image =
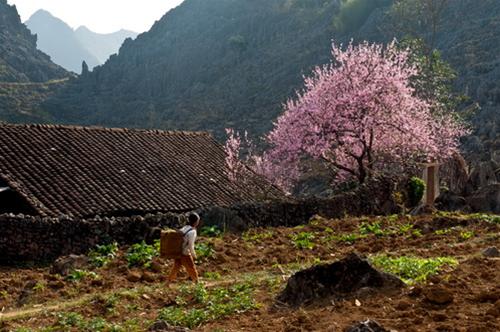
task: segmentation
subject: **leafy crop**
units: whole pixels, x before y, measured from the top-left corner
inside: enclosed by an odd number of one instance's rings
[[[118,251],[118,243],[114,242],[106,245],[99,245],[94,249],[89,252],[88,256],[90,259],[91,263],[97,267],[101,267],[105,265],[115,258]]]
[[[217,226],[213,225],[215,226],[206,226],[202,227],[200,231],[200,235],[206,237],[217,237],[221,235],[222,235],[223,231]]]
[[[244,241],[249,242],[254,242],[258,243],[265,239],[273,238],[274,232],[269,230],[264,232],[258,233],[254,233],[254,231],[248,231],[243,233],[242,237]]]
[[[373,234],[377,236],[383,236],[388,234],[388,231],[382,230],[382,227],[380,222],[374,222],[372,223],[362,223],[360,227],[360,233],[364,235]]]
[[[237,284],[228,288],[219,287],[219,288],[208,289],[201,285],[197,285],[188,289],[184,289],[181,293],[182,299],[177,300],[178,306],[167,307],[161,310],[159,314],[159,319],[164,320],[168,323],[175,326],[182,326],[194,328],[204,323],[222,318],[236,313],[240,313],[254,309],[258,307],[257,303],[253,300],[253,286],[249,284]]]
[[[129,267],[135,266],[148,267],[150,266],[154,257],[159,256],[159,251],[156,245],[148,245],[143,241],[140,243],[138,243],[131,246],[126,253],[125,257],[128,263]]]
[[[309,249],[309,250],[313,249],[315,245],[313,241],[315,238],[314,234],[309,232],[301,232],[299,233],[290,235],[291,238],[294,246],[299,249]]]
[[[436,274],[445,266],[454,267],[459,264],[456,259],[449,257],[421,258],[410,256],[403,256],[394,258],[383,255],[370,258],[373,265],[389,273],[395,274],[405,282],[409,284],[417,283],[426,281],[428,277]]]
[[[197,257],[198,260],[201,261],[212,258],[214,257],[215,251],[213,245],[209,243],[198,243],[196,244],[195,245],[195,249]]]
[[[88,277],[90,277],[97,280],[98,276],[95,272],[85,270],[75,269],[65,278],[68,280],[74,282],[78,282]]]

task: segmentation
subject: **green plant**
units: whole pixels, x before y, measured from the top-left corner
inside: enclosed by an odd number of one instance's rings
[[[204,274],[204,278],[211,280],[220,280],[222,277],[220,273],[218,272],[205,272]]]
[[[394,274],[401,278],[406,283],[411,284],[426,281],[428,277],[436,274],[441,270],[443,266],[447,266],[454,267],[458,265],[458,261],[451,257],[420,258],[412,256],[390,257],[383,255],[371,257],[370,260],[374,266],[381,269],[386,272]]]
[[[34,287],[33,288],[34,291],[39,292],[43,292],[45,290],[46,286],[44,282],[42,281],[38,281]]]
[[[223,232],[222,231],[219,227],[214,225],[215,226],[205,226],[201,228],[200,233],[201,236],[210,237],[216,237],[220,236]]]
[[[9,295],[8,291],[6,290],[1,290],[0,293],[0,297],[4,299],[8,299]]]
[[[350,233],[352,234],[343,234],[339,236],[336,236],[335,239],[340,242],[352,244],[356,242],[359,239],[366,237],[365,235],[359,235],[355,233]]]
[[[149,245],[142,241],[141,243],[137,243],[131,246],[127,251],[125,257],[128,263],[129,267],[135,266],[148,267],[150,266],[154,257],[159,256],[159,251],[155,245]]]
[[[413,224],[407,223],[408,224],[404,224],[400,226],[399,225],[398,232],[400,235],[404,235],[410,232],[413,228],[414,227]]]
[[[408,194],[409,202],[411,206],[415,206],[418,205],[421,200],[422,200],[425,189],[425,182],[421,179],[417,177],[413,177],[409,180],[408,185]]]
[[[206,289],[200,285],[183,289],[180,297],[191,298],[195,300],[194,304],[187,300],[177,302],[177,306],[167,307],[159,311],[159,319],[164,320],[168,323],[175,326],[185,326],[189,328],[195,328],[206,322],[219,319],[233,314],[243,312],[257,308],[258,306],[253,299],[253,285],[246,284],[237,284],[228,288],[218,287],[220,288]]]
[[[468,217],[468,219],[477,219],[479,220],[497,224],[500,224],[500,215],[496,215],[480,213],[475,213],[477,214],[470,214]]]
[[[272,238],[274,234],[271,230],[260,233],[254,233],[254,231],[248,231],[243,233],[242,237],[244,241],[249,242],[256,242],[256,243],[260,242],[265,239]]]
[[[80,327],[85,324],[84,323],[84,318],[80,314],[73,312],[62,312],[57,314],[57,320],[56,325],[60,327],[66,328],[73,327]]]
[[[209,243],[197,243],[195,246],[196,256],[197,254],[197,260],[201,261],[212,258],[214,257],[215,251],[213,245]]]
[[[437,235],[445,235],[450,233],[454,230],[452,228],[448,228],[446,229],[436,230],[434,233]]]
[[[461,241],[465,241],[475,236],[474,232],[470,231],[461,231],[459,236]]]
[[[360,226],[360,233],[364,235],[373,234],[377,236],[383,236],[387,234],[388,234],[388,232],[383,230],[380,222],[374,222],[372,223],[362,223]]]
[[[292,240],[294,246],[299,249],[309,249],[309,250],[313,249],[315,245],[313,241],[315,238],[314,234],[309,232],[301,232],[297,234],[291,234],[290,236]]]
[[[90,258],[90,262],[97,267],[101,267],[105,265],[115,258],[118,251],[118,246],[117,241],[109,244],[103,245],[97,245],[94,249],[89,252],[88,257]]]
[[[65,278],[68,280],[74,282],[78,282],[84,279],[85,278],[90,277],[97,280],[98,276],[95,272],[85,270],[75,269]]]
[[[423,235],[420,229],[413,229],[411,233],[413,237],[422,237]]]

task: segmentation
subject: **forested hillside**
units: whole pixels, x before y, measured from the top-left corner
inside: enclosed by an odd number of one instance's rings
[[[20,18],[15,7],[8,5],[6,0],[0,0],[0,82],[43,82],[67,76],[67,72],[62,68],[54,64],[47,55],[36,49],[37,38],[21,23]]]

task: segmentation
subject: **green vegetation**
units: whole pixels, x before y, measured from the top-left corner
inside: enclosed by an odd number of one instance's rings
[[[137,266],[144,267],[149,267],[151,264],[154,257],[159,256],[158,244],[153,245],[149,245],[142,241],[143,242],[132,245],[127,251],[125,257],[128,263],[129,267]]]
[[[196,243],[195,245],[195,249],[198,261],[202,261],[207,260],[214,257],[215,253],[214,249],[213,244],[209,243]]]
[[[378,255],[370,258],[371,263],[376,267],[381,269],[386,272],[391,273],[401,278],[405,282],[409,284],[417,283],[426,281],[428,277],[439,273],[444,266],[453,267],[458,266],[458,261],[455,259],[450,257],[420,258],[411,256],[391,257],[383,255]]]
[[[75,268],[66,278],[67,280],[75,282],[78,282],[84,279],[89,277],[93,279],[97,279],[99,277],[98,276],[95,272],[91,271],[76,269]]]
[[[389,234],[389,231],[383,230],[380,222],[374,222],[372,223],[362,223],[360,226],[360,232],[362,235],[366,235],[373,234],[377,236],[383,236]]]
[[[465,241],[471,239],[475,235],[473,231],[461,231],[459,236],[461,241]]]
[[[424,194],[425,188],[425,182],[421,179],[417,177],[413,177],[409,180],[408,185],[408,191],[410,206],[415,207],[413,206],[417,206],[422,199]]]
[[[294,246],[299,249],[310,249],[308,250],[314,249],[315,244],[314,244],[313,240],[315,239],[315,235],[313,233],[307,232],[302,232],[295,234],[291,234],[290,237]]]
[[[114,242],[106,245],[99,245],[94,249],[89,252],[88,256],[92,264],[97,267],[102,267],[104,266],[115,258],[118,251],[118,243]]]
[[[243,233],[242,237],[245,242],[252,242],[259,243],[263,240],[267,239],[272,238],[274,234],[273,231],[265,231],[260,233],[256,233],[252,230],[253,231],[247,231]]]
[[[334,18],[333,23],[336,30],[343,33],[347,33],[355,31],[361,27],[376,8],[387,6],[391,4],[392,0],[342,0],[339,13]]]
[[[253,298],[254,287],[250,284],[244,283],[234,285],[228,288],[219,287],[219,288],[208,289],[201,285],[197,285],[189,288],[185,288],[181,290],[181,295],[176,301],[179,305],[165,308],[160,311],[158,318],[164,320],[168,323],[175,326],[182,326],[194,328],[209,321],[215,320],[238,313],[256,309],[258,305]]]
[[[200,231],[200,235],[206,237],[218,237],[222,235],[223,233],[223,231],[217,226],[203,226]]]

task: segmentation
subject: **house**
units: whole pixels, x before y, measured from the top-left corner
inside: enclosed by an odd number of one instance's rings
[[[65,215],[82,218],[98,215],[118,216],[156,212],[182,212],[209,206],[229,206],[242,202],[253,202],[258,200],[257,187],[268,184],[254,173],[242,186],[229,181],[225,171],[225,154],[223,148],[207,133],[125,129],[45,125],[22,125],[0,124],[0,213],[17,213],[54,217]],[[277,189],[273,189],[273,194],[282,195]]]

